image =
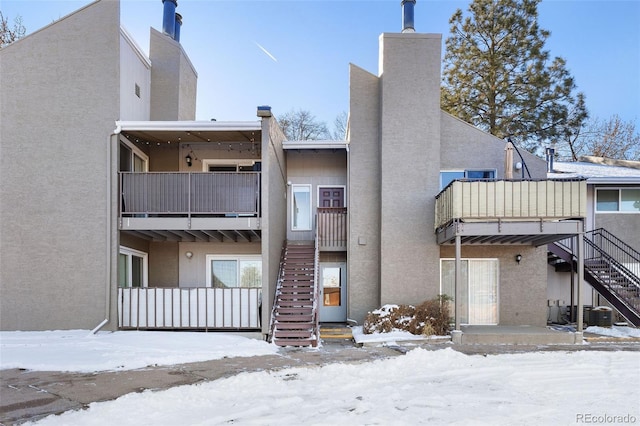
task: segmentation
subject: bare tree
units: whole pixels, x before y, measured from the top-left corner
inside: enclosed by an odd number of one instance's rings
[[[334,129],[332,133],[332,139],[337,140],[346,140],[346,135],[348,120],[348,113],[344,111],[337,115],[334,121]]]
[[[600,157],[604,157],[627,160],[640,160],[640,133],[636,130],[635,123],[631,121],[624,121],[618,115],[614,115],[607,120],[594,120],[589,127],[589,131],[585,134],[584,149],[586,154]]]
[[[311,140],[330,139],[330,134],[325,123],[319,121],[307,110],[291,110],[280,117],[278,121],[288,140]]]
[[[568,131],[564,140],[560,140],[555,153],[560,160],[571,161],[577,161],[579,157],[584,155],[626,160],[640,160],[640,135],[633,121],[624,121],[616,114],[606,120],[593,118],[572,133]]]
[[[0,49],[8,45],[17,40],[25,35],[26,30],[22,22],[21,16],[17,16],[13,21],[13,26],[9,26],[8,17],[7,19],[0,10]]]

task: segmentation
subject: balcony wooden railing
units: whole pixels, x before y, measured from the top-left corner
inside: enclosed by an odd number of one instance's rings
[[[190,288],[118,288],[118,326],[123,329],[256,329],[260,327],[261,288],[208,288],[204,287]]]
[[[343,251],[347,249],[347,208],[330,208],[322,207],[317,209],[317,232],[319,249],[327,251]]]
[[[122,216],[147,215],[174,215],[179,216],[202,215],[237,215],[258,216],[260,203],[260,172],[208,172],[196,173],[162,172],[138,173],[120,172],[120,212]]]
[[[454,220],[475,221],[512,220],[556,220],[586,217],[586,181],[582,179],[565,179],[561,180],[455,180],[436,196],[435,229],[441,228]]]

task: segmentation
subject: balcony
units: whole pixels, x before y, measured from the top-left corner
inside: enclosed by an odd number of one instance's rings
[[[317,211],[318,243],[319,250],[324,251],[347,251],[347,208],[337,207],[320,207]]]
[[[160,241],[172,240],[183,241],[243,240],[252,241],[260,238],[260,172],[213,172],[191,173],[169,172],[136,173],[122,172],[120,176],[120,206],[119,211],[120,229],[144,238]]]
[[[436,197],[435,230],[439,244],[452,244],[457,236],[461,236],[461,244],[529,244],[537,246],[568,237],[584,230],[582,222],[586,215],[586,181],[581,179],[558,180],[458,180],[451,183]]]

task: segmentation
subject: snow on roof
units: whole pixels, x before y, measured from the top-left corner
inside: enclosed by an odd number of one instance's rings
[[[548,173],[547,177],[551,179],[586,177],[588,183],[631,183],[636,184],[640,183],[640,169],[636,169],[629,167],[617,166],[580,161],[578,162],[553,162],[554,171]]]

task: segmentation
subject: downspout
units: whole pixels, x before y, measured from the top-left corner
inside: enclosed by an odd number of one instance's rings
[[[105,293],[105,319],[93,329],[91,330],[90,334],[95,334],[110,322],[111,296],[111,273],[112,267],[111,240],[112,202],[112,188],[111,183],[112,175],[111,171],[112,165],[112,157],[111,153],[112,149],[112,141],[113,137],[119,135],[121,131],[121,125],[117,122],[117,126],[113,133],[109,136],[107,147],[107,154],[106,158],[107,168],[106,190],[108,203],[106,215],[106,261],[107,267],[106,272]]]

